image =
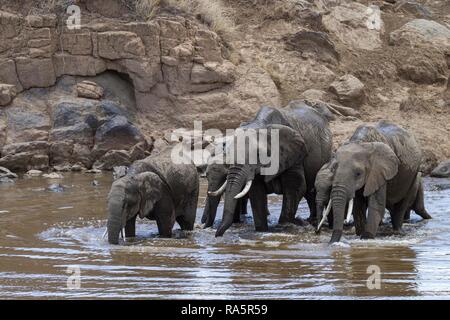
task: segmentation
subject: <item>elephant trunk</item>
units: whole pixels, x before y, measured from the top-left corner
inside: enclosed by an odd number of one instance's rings
[[[227,179],[228,183],[226,187],[224,203],[224,207],[222,221],[219,227],[216,232],[215,236],[218,237],[222,236],[228,228],[232,225],[235,211],[238,201],[235,197],[241,193],[243,188],[247,181],[247,176],[243,170],[239,168],[231,168],[228,175]]]
[[[204,211],[202,218],[202,223],[206,224],[205,225],[204,228],[207,228],[212,226],[215,220],[216,215],[218,206],[220,201],[220,196],[215,197],[209,196],[207,196],[206,203]]]
[[[315,225],[317,225],[317,227],[322,219],[323,214],[324,206],[322,203],[317,203],[316,206],[316,218]]]
[[[331,195],[331,199],[333,212],[334,216],[333,227],[333,231],[330,243],[339,242],[343,232],[344,221],[346,212],[346,206],[348,197],[348,193],[345,187],[339,186],[334,186]]]
[[[321,193],[317,193],[316,196],[316,218],[315,216],[316,221],[315,221],[317,225],[319,224],[322,219],[325,206],[329,200],[327,196]]]
[[[107,224],[108,242],[111,244],[119,244],[119,236],[121,231],[123,227],[122,207],[122,203],[115,201],[108,201],[108,219]]]

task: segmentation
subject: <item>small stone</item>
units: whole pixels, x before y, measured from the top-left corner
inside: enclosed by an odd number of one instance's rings
[[[14,85],[6,84],[0,84],[0,106],[4,106],[8,104],[13,100],[17,93]]]
[[[45,174],[43,176],[44,178],[53,179],[63,179],[63,176],[62,175],[55,172],[47,174]]]
[[[43,174],[44,173],[40,170],[30,170],[25,174],[28,176],[39,176]]]
[[[83,169],[83,167],[82,166],[78,164],[74,164],[73,166],[72,164],[71,171],[78,172],[82,171]]]
[[[1,176],[0,179],[0,184],[9,184],[14,183],[14,180],[11,179],[7,177],[3,176]]]
[[[94,169],[92,169],[85,171],[85,173],[94,174],[98,174],[102,173],[102,171],[98,169],[92,168]]]
[[[77,84],[77,91],[78,97],[80,97],[92,99],[101,99],[104,93],[104,89],[96,83],[91,81],[83,81]]]
[[[59,165],[57,165],[53,167],[54,170],[60,172],[65,172],[70,171],[71,167],[67,165],[63,166]]]

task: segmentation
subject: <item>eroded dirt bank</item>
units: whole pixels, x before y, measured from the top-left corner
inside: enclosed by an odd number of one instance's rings
[[[446,1],[349,1],[239,0],[211,1],[214,10],[206,10],[201,1],[161,1],[149,17],[135,8],[146,1],[52,1],[15,1],[1,0],[0,23],[0,157],[0,165],[19,170],[72,166],[108,168],[144,157],[165,143],[168,131],[182,127],[191,128],[194,120],[202,120],[205,129],[234,127],[253,116],[261,105],[282,106],[294,98],[326,102],[338,116],[331,124],[337,146],[361,123],[389,119],[412,131],[422,146],[424,157],[422,169],[427,173],[441,161],[450,157],[450,93],[448,85],[450,58],[450,4]],[[65,6],[72,3],[80,5],[82,28],[70,31],[66,25]]]

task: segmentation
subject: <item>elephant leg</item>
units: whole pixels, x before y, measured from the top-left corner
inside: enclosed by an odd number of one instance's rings
[[[291,169],[287,171],[281,175],[281,184],[283,196],[282,211],[279,220],[279,224],[286,223],[294,223],[302,225],[304,224],[301,219],[296,220],[295,218],[297,211],[299,203],[303,197],[306,193],[306,180],[303,171],[302,166],[299,166],[299,168]]]
[[[424,192],[422,180],[420,179],[419,187],[417,193],[413,206],[413,210],[420,216],[424,219],[432,219],[431,215],[428,213],[425,207],[424,202]]]
[[[155,208],[155,220],[156,220],[160,237],[165,237],[170,238],[172,235],[172,230],[176,219],[176,213],[172,203],[172,199],[162,199],[157,204]]]
[[[311,192],[307,192],[305,196],[310,212],[310,214],[307,220],[310,224],[314,224],[314,225],[318,223],[317,215],[316,198],[316,192],[314,191],[309,191]]]
[[[242,202],[245,201],[241,198],[242,199],[239,199],[237,204],[235,208],[233,219],[233,223],[240,223],[241,221],[240,216],[242,209]]]
[[[404,221],[406,222],[410,221],[410,218],[411,210],[408,209],[408,211],[407,209],[404,215]]]
[[[247,215],[248,213],[247,211],[248,197],[244,197],[241,202],[241,214],[243,215]]]
[[[361,236],[362,239],[371,239],[375,238],[379,225],[383,218],[386,205],[386,184],[383,186],[373,194],[369,196],[368,205],[368,214],[366,223],[365,230]]]
[[[256,231],[263,232],[268,231],[268,225],[267,218],[268,214],[267,199],[267,195],[266,190],[264,185],[261,180],[256,178],[249,192],[251,206],[253,214],[254,222]]]
[[[170,221],[161,217],[158,214],[156,217],[156,220],[160,237],[165,238],[169,238],[173,235],[172,234],[173,223],[170,223]]]
[[[394,232],[395,233],[401,233],[402,231],[402,226],[405,219],[406,212],[409,211],[408,208],[408,201],[409,200],[405,199],[399,203],[395,205],[391,213],[391,221]]]
[[[197,187],[196,191],[195,189],[188,198],[185,205],[183,215],[181,216],[182,224],[180,224],[177,219],[178,224],[179,223],[182,230],[186,230],[190,231],[193,230],[195,222],[197,208],[199,192]]]
[[[132,218],[128,220],[127,221],[125,227],[125,237],[127,238],[131,238],[135,237],[136,233],[135,231],[135,227],[137,215]]]
[[[328,227],[329,229],[333,229],[333,211],[331,208],[331,210],[327,217]]]
[[[366,223],[366,214],[367,206],[364,197],[360,196],[356,196],[354,200],[353,213],[356,235],[360,236],[362,235],[364,231],[364,227]]]

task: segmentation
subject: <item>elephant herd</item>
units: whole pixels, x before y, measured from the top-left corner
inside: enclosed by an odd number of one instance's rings
[[[332,152],[332,135],[329,125],[329,118],[325,111],[314,108],[301,101],[296,101],[283,108],[262,107],[253,120],[240,125],[241,132],[266,130],[270,136],[275,128],[278,140],[278,149],[269,138],[267,144],[257,144],[267,155],[277,153],[278,165],[274,172],[267,173],[267,164],[258,158],[256,162],[247,161],[228,164],[218,160],[223,159],[223,153],[210,156],[206,170],[208,190],[202,221],[205,228],[212,228],[220,199],[224,199],[223,217],[216,231],[216,237],[222,236],[234,222],[240,222],[240,214],[246,214],[248,201],[250,202],[256,231],[263,232],[268,230],[267,218],[269,214],[267,194],[282,194],[282,206],[278,223],[307,224],[296,216],[299,203],[305,197],[310,211],[308,222],[316,226],[318,232],[326,219],[333,230],[330,242],[339,242],[342,235],[345,220],[353,215],[356,234],[364,239],[374,238],[387,208],[390,214],[394,233],[402,233],[402,225],[413,210],[424,219],[431,219],[424,206],[424,192],[419,168],[421,161],[421,151],[413,136],[401,127],[386,121],[381,121],[374,126],[366,125],[358,127],[350,139]],[[136,217],[156,220],[160,237],[170,237],[175,220],[183,230],[193,230],[199,193],[199,179],[196,166],[192,163],[184,164],[174,163],[171,158],[172,150],[168,147],[157,154],[133,163],[126,175],[113,182],[108,198],[108,213],[107,232],[109,244],[117,244],[124,228],[125,237],[134,237]],[[230,147],[224,144],[223,151]]]

